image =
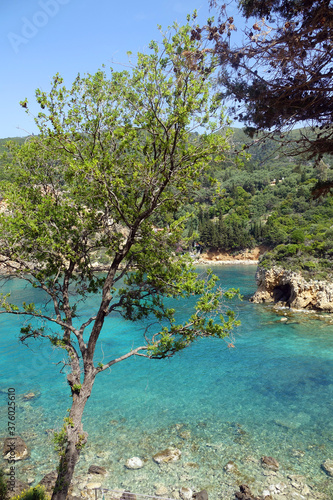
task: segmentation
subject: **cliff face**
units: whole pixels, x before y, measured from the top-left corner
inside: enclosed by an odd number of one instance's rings
[[[307,309],[328,312],[333,312],[333,283],[313,280],[307,281],[299,274],[291,271],[285,270],[279,267],[274,267],[268,270],[258,267],[256,275],[256,279],[258,288],[251,300],[256,303],[267,303],[272,302],[298,309]]]

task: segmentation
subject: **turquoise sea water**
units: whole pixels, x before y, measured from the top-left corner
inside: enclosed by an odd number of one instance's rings
[[[242,323],[236,334],[235,348],[228,348],[226,342],[213,339],[202,340],[170,360],[154,361],[141,358],[127,360],[98,376],[85,412],[84,425],[89,434],[89,442],[77,467],[77,472],[86,472],[90,464],[103,465],[109,470],[108,485],[113,488],[126,488],[149,494],[157,484],[187,486],[197,489],[207,488],[212,499],[222,498],[223,484],[241,481],[257,484],[255,464],[262,455],[274,456],[285,473],[304,475],[317,489],[333,497],[333,483],[321,469],[322,461],[333,458],[333,317],[326,315],[317,316],[306,313],[275,312],[272,307],[250,303],[248,299],[255,290],[255,266],[225,266],[213,269],[225,287],[238,286],[245,300],[232,303]],[[17,338],[19,319],[0,315],[1,385],[3,391],[0,412],[2,425],[1,436],[6,437],[7,419],[6,392],[8,387],[15,387],[17,395],[16,429],[31,449],[31,457],[16,466],[21,479],[39,479],[56,466],[57,458],[53,450],[50,429],[60,428],[70,401],[64,374],[59,374],[61,354],[38,341],[28,348],[19,344]],[[137,326],[116,317],[107,321],[96,361],[109,359],[108,352],[119,354],[138,344],[141,334]],[[151,460],[152,454],[171,446],[179,447],[182,452],[182,461],[160,468]],[[23,287],[17,280],[6,285],[16,300],[41,301],[41,295]],[[124,466],[126,459],[135,456],[148,459],[146,466],[138,471],[128,471]],[[222,467],[230,460],[235,461],[239,470],[238,478],[227,477]],[[184,301],[176,304],[180,316],[187,314],[192,304]],[[89,311],[95,301],[92,297],[81,309],[82,315]],[[26,402],[22,395],[33,391],[38,397]],[[288,321],[280,321],[286,313]]]

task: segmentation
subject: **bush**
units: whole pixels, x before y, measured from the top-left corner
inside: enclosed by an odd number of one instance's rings
[[[305,239],[305,237],[304,232],[300,229],[295,229],[291,234],[290,238],[291,242],[295,244],[304,243]]]
[[[47,494],[44,487],[39,485],[37,485],[37,486],[29,488],[30,489],[25,490],[20,494],[12,498],[12,500],[50,500],[50,498]]]
[[[3,470],[1,468],[0,470],[0,500],[5,500],[9,497],[7,495],[8,491],[8,487],[7,482],[5,478],[5,474]]]
[[[276,250],[278,259],[284,258],[285,257],[295,256],[299,248],[299,246],[295,244],[288,244],[286,245],[279,245],[274,249]]]
[[[308,271],[313,271],[317,269],[318,267],[316,263],[311,261],[308,261],[303,264],[304,269]]]

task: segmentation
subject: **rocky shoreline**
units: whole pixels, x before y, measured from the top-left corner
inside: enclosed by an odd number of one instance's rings
[[[301,274],[276,266],[270,269],[266,269],[258,267],[256,274],[256,280],[258,288],[251,300],[256,303],[272,303],[298,310],[311,310],[321,312],[333,312],[333,284],[325,281],[311,280],[305,280]]]

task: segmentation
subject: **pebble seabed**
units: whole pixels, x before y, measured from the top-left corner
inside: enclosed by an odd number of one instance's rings
[[[262,463],[263,451],[271,445],[272,451],[278,453],[279,443],[269,442],[269,436],[263,436],[263,440],[268,442],[255,443],[246,429],[236,422],[225,422],[216,434],[208,421],[198,422],[195,427],[182,423],[175,424],[151,433],[142,431],[136,432],[129,428],[124,418],[105,423],[104,428],[90,438],[79,460],[73,482],[72,495],[95,499],[95,493],[92,488],[101,486],[111,490],[130,491],[146,495],[155,495],[175,499],[181,498],[180,492],[181,488],[189,488],[194,492],[206,489],[210,500],[233,500],[240,484],[247,484],[254,495],[280,500],[300,499],[329,500],[333,498],[333,479],[320,468],[313,474],[314,464],[319,464],[324,452],[320,446],[314,445],[305,451],[292,448],[292,438],[288,448],[285,452],[285,463],[279,462],[279,470],[272,470]],[[16,478],[32,485],[37,484],[44,475],[55,469],[58,461],[52,445],[52,433],[49,429],[41,433],[36,430],[22,432],[22,436],[30,449],[29,459],[15,462]],[[181,458],[175,462],[158,464],[152,458],[156,453],[170,447],[181,450]],[[33,401],[23,403],[28,424],[30,419],[33,428],[39,413],[42,420],[42,411],[34,407]],[[143,463],[143,468],[133,470],[126,468],[125,463],[130,457],[139,457]],[[106,475],[88,474],[89,465],[98,465],[108,470]],[[280,427],[288,434],[295,430],[280,421],[275,424]],[[104,493],[104,499],[120,498],[121,494]],[[38,454],[39,449],[43,449],[43,459]],[[9,467],[4,460],[1,467]],[[102,499],[102,493],[97,494]]]

